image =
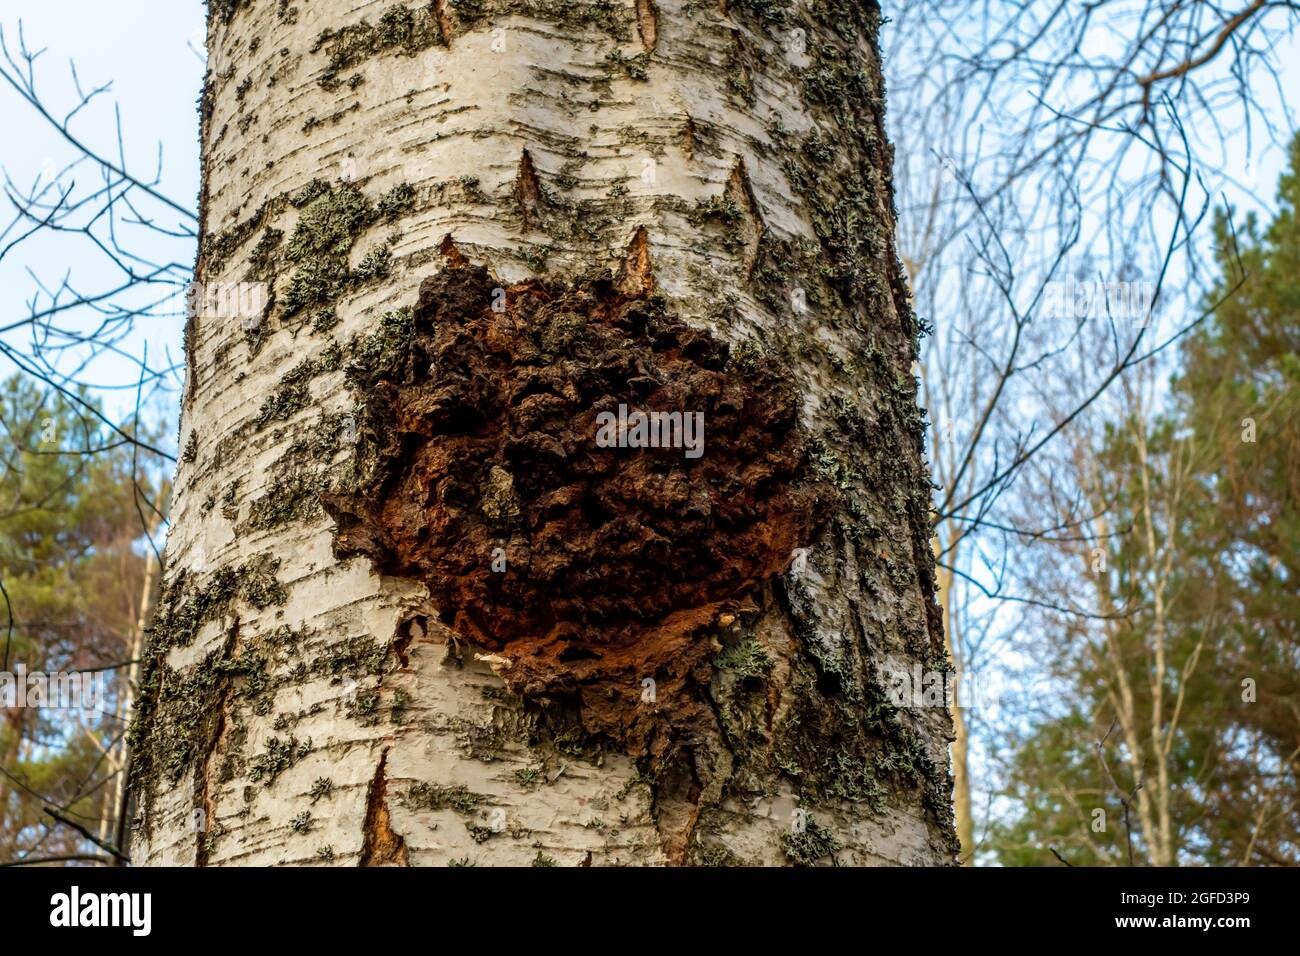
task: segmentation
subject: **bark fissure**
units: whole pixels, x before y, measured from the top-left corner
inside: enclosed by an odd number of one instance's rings
[[[363,867],[378,866],[411,866],[405,838],[395,833],[392,827],[387,792],[386,768],[389,750],[384,749],[367,789],[362,844],[358,864]]]

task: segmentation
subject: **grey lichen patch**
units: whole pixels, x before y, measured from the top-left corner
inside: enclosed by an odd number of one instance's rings
[[[748,637],[726,647],[714,660],[714,666],[720,669],[731,671],[739,681],[743,681],[763,678],[772,670],[773,662],[755,638]]]
[[[462,814],[472,814],[489,800],[486,796],[471,791],[463,785],[444,785],[421,782],[411,784],[407,794],[408,805],[414,808],[437,811],[449,809]]]
[[[746,106],[752,108],[756,102],[756,93],[754,75],[753,51],[745,40],[743,32],[736,28],[733,32],[726,66],[728,88]]]
[[[812,104],[825,110],[844,131],[863,136],[867,145],[875,145],[879,135],[873,124],[862,122],[863,113],[856,104],[866,104],[877,110],[883,106],[879,91],[871,81],[859,55],[852,48],[852,44],[838,45],[822,43],[811,47],[812,64],[803,70],[801,74],[805,96]]]
[[[263,530],[279,526],[295,521],[309,519],[318,512],[317,495],[328,487],[328,483],[322,483],[313,472],[296,471],[288,474],[282,482],[277,482],[275,489],[253,502],[248,519],[243,527],[249,530]]]
[[[284,297],[284,308],[286,316],[291,316],[310,305],[327,302],[335,298],[347,289],[350,275],[345,261],[334,259],[319,260],[313,259],[302,263],[291,278]]]
[[[790,11],[793,4],[786,0],[727,0],[727,12],[736,16],[751,18],[763,28],[769,30],[787,25],[790,21]]]
[[[434,202],[440,205],[449,205],[455,203],[486,204],[492,201],[483,191],[479,177],[468,174],[463,174],[452,179],[440,181],[432,185]]]
[[[334,299],[352,288],[387,276],[390,268],[392,239],[369,252],[353,270],[349,267],[348,256],[362,234],[377,221],[391,221],[412,207],[414,196],[396,189],[384,195],[377,206],[352,183],[342,183],[332,187],[316,179],[289,200],[302,211],[286,248],[286,258],[296,267],[283,294],[283,316],[290,317],[310,306],[326,309]]]
[[[390,272],[392,259],[391,247],[387,244],[376,248],[367,253],[360,261],[351,275],[352,280],[358,282],[369,282],[387,278]]]
[[[883,217],[882,200],[889,194],[880,171],[887,177],[891,161],[883,131],[883,95],[873,76],[877,65],[865,62],[861,35],[875,41],[880,12],[874,5],[859,9],[840,0],[827,0],[787,16],[811,38],[807,65],[796,70],[796,79],[815,126],[800,142],[776,122],[770,127],[771,139],[793,189],[802,200],[823,249],[833,285],[846,305],[884,303],[896,281],[886,260],[891,226]],[[768,263],[782,261],[769,255]]]
[[[249,217],[224,230],[212,233],[204,237],[202,245],[202,260],[207,275],[216,274],[229,259],[254,235],[284,209],[288,201],[288,194],[280,194],[266,201]]]
[[[800,705],[790,710],[775,730],[775,761],[782,774],[793,781],[803,796],[813,799],[835,799],[866,803],[876,814],[885,814],[891,792],[922,792],[922,803],[938,816],[946,811],[948,782],[944,769],[934,764],[921,741],[890,700],[871,663],[863,659],[863,649],[854,642],[828,647],[814,631],[811,599],[796,582],[787,593],[792,617],[807,654],[793,660],[788,687]]]
[[[719,237],[719,246],[728,254],[739,260],[740,266],[746,277],[753,275],[759,259],[761,246],[766,235],[766,228],[743,161],[737,160],[721,194],[698,200],[688,215],[689,221],[698,226],[706,226]]]
[[[769,232],[764,235],[754,267],[752,288],[755,294],[774,314],[802,319],[809,310],[823,315],[841,301],[834,287],[836,271],[825,255],[819,241],[805,237],[775,237]]]
[[[728,847],[713,843],[708,843],[697,836],[692,844],[691,853],[691,862],[697,866],[712,868],[725,868],[740,867],[746,865],[744,860]]]
[[[457,719],[452,722],[457,728],[457,739],[464,755],[470,759],[486,763],[490,763],[499,759],[507,741],[506,735],[502,728],[490,722],[478,723],[471,721]]]
[[[321,334],[327,333],[339,324],[339,320],[337,312],[334,308],[328,307],[318,309],[312,321],[312,330],[314,333]]]
[[[234,521],[238,515],[238,496],[241,480],[237,479],[230,482],[222,496],[221,514],[229,521]]]
[[[308,384],[315,372],[315,361],[309,358],[300,363],[282,377],[274,392],[264,400],[253,422],[253,427],[260,430],[273,422],[288,419],[310,403]]]
[[[625,56],[620,50],[616,49],[609,52],[605,58],[605,65],[612,74],[620,74],[637,81],[648,81],[649,52],[643,52],[630,56]]]
[[[820,825],[809,816],[800,828],[784,833],[781,839],[783,851],[788,859],[796,866],[812,866],[841,849],[842,845],[833,833]]]
[[[445,45],[447,40],[438,16],[437,4],[432,1],[412,7],[396,5],[385,10],[374,24],[365,19],[337,30],[327,29],[319,35],[312,48],[311,53],[325,52],[329,61],[318,81],[325,90],[332,90],[340,85],[343,73],[378,55],[391,54],[413,56],[434,45]]]
[[[319,357],[310,357],[301,361],[281,378],[272,394],[264,400],[252,422],[253,430],[261,430],[271,423],[291,418],[311,402],[309,384],[314,377],[325,372],[335,371],[341,364],[342,350],[335,346],[325,350]]]
[[[200,778],[210,761],[220,756],[218,780],[230,780],[243,771],[242,749],[247,732],[235,706],[262,716],[269,713],[283,674],[302,653],[302,633],[283,626],[267,635],[255,635],[241,639],[238,620],[227,630],[224,644],[187,668],[175,669],[166,663],[167,652],[173,647],[188,645],[202,622],[231,611],[240,597],[256,608],[284,602],[284,590],[274,578],[275,562],[264,561],[216,573],[204,588],[186,591],[183,578],[165,590],[144,656],[140,689],[127,738],[132,752],[131,778],[147,813],[160,778],[175,783],[193,767]],[[216,754],[224,730],[224,751]]]
[[[280,564],[280,560],[264,556],[239,566],[227,566],[217,570],[201,587],[190,586],[190,575],[182,570],[164,590],[150,628],[150,651],[155,654],[191,644],[202,625],[230,610],[236,600],[241,598],[258,610],[284,603],[286,592],[275,576]]]
[[[333,684],[349,678],[356,679],[369,675],[378,676],[384,673],[388,648],[369,636],[355,635],[318,650],[312,670],[315,674],[329,678]]]
[[[349,360],[345,368],[346,381],[355,390],[364,391],[373,387],[381,376],[405,351],[414,334],[414,328],[411,309],[405,307],[382,315],[374,332],[354,338],[348,348]]]
[[[272,227],[266,227],[248,257],[248,268],[247,279],[265,280],[273,278],[274,256],[283,239],[283,231]]]
[[[328,799],[332,798],[334,787],[332,779],[323,777],[317,779],[313,784],[309,792],[309,796],[313,804],[322,799]]]
[[[317,180],[301,191],[291,201],[302,210],[288,247],[288,255],[297,262],[312,256],[344,256],[351,248],[358,233],[373,220],[374,213],[373,204],[354,186],[346,182],[332,189],[324,186]]]
[[[291,736],[285,739],[270,737],[265,741],[263,751],[254,758],[250,768],[249,779],[270,786],[278,776],[312,751],[312,742],[310,738],[300,741],[295,737]]]
[[[514,770],[513,775],[514,781],[522,790],[529,791],[535,789],[545,781],[545,769],[540,766],[527,766]]]
[[[697,225],[707,222],[715,222],[727,227],[737,227],[743,217],[742,210],[732,197],[724,194],[697,200],[690,217],[691,222]]]
[[[589,29],[598,30],[619,41],[627,41],[632,37],[631,18],[621,4],[613,0],[450,0],[450,8],[462,24],[473,25],[485,19],[512,16],[523,16],[555,24],[571,30]]]
[[[187,674],[179,674],[160,664],[146,679],[142,688],[152,696],[137,705],[136,717],[128,736],[133,752],[132,774],[135,779],[151,779],[159,772],[175,783],[192,761],[201,739],[206,741],[208,734],[203,728],[213,718],[211,707],[221,675],[213,665],[219,656],[214,653]],[[153,718],[166,727],[166,732],[151,740],[144,735]]]
[[[376,206],[379,218],[390,223],[395,222],[414,208],[415,200],[415,189],[408,183],[400,183],[381,196]]]
[[[350,462],[334,462],[351,427],[352,417],[349,413],[325,414],[305,433],[296,438],[285,452],[271,467],[271,489],[251,503],[247,520],[238,531],[259,531],[281,526],[288,523],[311,520],[321,514],[319,495],[345,487],[351,473]]]

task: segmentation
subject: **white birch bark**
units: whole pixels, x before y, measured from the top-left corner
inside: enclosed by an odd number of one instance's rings
[[[946,754],[951,725],[945,706],[890,709],[840,739],[793,737],[808,699],[825,716],[866,709],[878,700],[884,662],[931,667],[943,655],[927,530],[927,479],[916,422],[912,317],[893,249],[893,214],[874,8],[843,3],[791,4],[784,23],[762,18],[759,6],[663,1],[492,0],[399,5],[361,0],[225,0],[209,16],[209,84],[204,99],[201,285],[271,280],[276,299],[256,329],[201,308],[187,335],[189,370],[163,608],[137,731],[149,754],[137,771],[133,858],[138,864],[601,864],[742,863],[949,864],[955,859]],[[735,345],[765,341],[781,358],[803,398],[802,427],[825,436],[819,466],[845,498],[806,554],[806,569],[760,586],[757,618],[743,624],[771,664],[759,692],[736,704],[733,677],[720,667],[707,691],[719,716],[747,726],[746,743],[721,730],[694,748],[695,772],[649,776],[615,747],[579,751],[536,727],[497,674],[442,626],[420,582],[377,575],[366,558],[335,559],[332,520],[293,484],[304,471],[347,466],[351,395],[336,350],[375,330],[382,314],[413,305],[421,280],[444,267],[443,238],[508,285],[544,269],[552,278],[622,266],[640,227],[648,244],[632,252],[679,317]],[[344,242],[351,270],[391,239],[389,271],[288,315],[297,263],[286,254],[303,209],[289,200],[317,179],[336,190],[346,181],[393,216],[368,221]],[[285,465],[292,444],[324,432],[316,451]],[[843,298],[818,273],[833,267],[852,275]]]

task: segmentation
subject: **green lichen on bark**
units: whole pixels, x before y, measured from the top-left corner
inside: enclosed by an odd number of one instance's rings
[[[257,610],[284,603],[285,593],[275,576],[280,560],[263,557],[238,566],[227,566],[219,569],[201,586],[191,587],[188,574],[181,572],[164,590],[150,628],[150,650],[155,653],[191,644],[202,626],[228,610],[237,599],[244,599]]]
[[[227,261],[255,234],[266,225],[286,207],[289,198],[287,194],[280,194],[262,203],[251,216],[226,229],[205,235],[202,242],[202,262],[207,275],[218,274]]]
[[[813,866],[819,861],[841,849],[842,845],[832,832],[818,824],[814,819],[808,817],[801,828],[784,833],[781,838],[782,848],[787,858],[796,866]]]
[[[342,351],[336,344],[324,350],[320,356],[303,359],[280,379],[272,393],[264,400],[252,422],[253,430],[260,430],[274,422],[288,420],[311,403],[309,384],[319,374],[336,370],[342,361]]]
[[[132,785],[147,807],[161,777],[173,783],[194,766],[206,767],[212,756],[228,699],[239,698],[254,712],[267,713],[278,679],[272,676],[272,668],[298,654],[300,634],[283,627],[264,638],[253,636],[236,647],[239,623],[226,630],[221,648],[209,651],[199,662],[179,670],[166,663],[169,651],[191,645],[203,625],[234,615],[240,603],[259,610],[284,603],[287,594],[276,577],[279,561],[263,557],[240,566],[220,568],[201,586],[190,586],[188,574],[179,574],[164,590],[150,630],[141,670],[141,683],[127,737],[132,755],[131,771]]]
[[[264,742],[264,749],[253,760],[250,767],[249,779],[254,782],[260,782],[269,787],[277,777],[312,750],[311,738],[301,741],[292,736],[286,739],[272,736]]]
[[[714,667],[731,671],[738,680],[745,681],[764,677],[772,670],[773,662],[755,638],[750,637],[727,646],[714,660]]]
[[[407,794],[407,804],[413,808],[436,811],[449,809],[462,814],[472,814],[489,800],[484,795],[473,792],[463,785],[446,785],[423,782],[415,782],[409,788]]]
[[[332,187],[316,179],[289,200],[301,211],[285,251],[286,259],[296,267],[283,294],[282,305],[284,317],[290,317],[311,306],[324,310],[338,297],[353,288],[387,277],[390,269],[392,239],[368,252],[355,269],[349,268],[348,257],[363,233],[378,221],[392,221],[411,208],[414,197],[400,185],[382,196],[376,205],[355,185],[345,182]]]
[[[352,416],[348,413],[324,414],[307,432],[294,439],[287,450],[271,467],[270,491],[251,502],[248,518],[238,531],[263,531],[291,523],[311,520],[321,515],[320,494],[343,488],[352,472],[350,462],[335,462],[338,453],[344,446],[344,437],[351,427]]]
[[[429,2],[411,7],[396,5],[385,10],[374,23],[364,20],[337,30],[326,29],[317,38],[310,52],[318,53],[324,50],[329,62],[318,81],[325,90],[333,90],[343,82],[341,74],[382,53],[413,56],[434,45],[445,45],[447,41],[438,17],[436,3]]]

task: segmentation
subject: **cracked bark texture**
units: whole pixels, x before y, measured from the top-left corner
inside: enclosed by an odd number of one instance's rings
[[[946,667],[928,529],[929,484],[912,368],[919,334],[893,248],[892,152],[884,133],[876,5],[842,0],[728,4],[635,0],[443,0],[403,4],[341,0],[211,0],[202,126],[204,165],[198,283],[267,282],[272,294],[255,322],[197,312],[186,328],[188,371],[166,578],[143,669],[143,691],[133,725],[133,860],[140,864],[531,865],[950,865],[955,859],[947,752],[952,727],[946,708],[895,709],[886,698],[884,667]],[[723,348],[717,376],[786,376],[803,456],[800,484],[829,502],[783,562],[751,561],[742,582],[687,607],[667,595],[658,621],[650,588],[636,592],[647,623],[615,694],[588,693],[610,679],[598,635],[574,652],[520,660],[521,635],[492,640],[490,614],[467,634],[435,599],[457,589],[343,542],[334,502],[367,488],[358,455],[402,444],[366,440],[375,399],[358,370],[403,341],[426,279],[474,267],[508,300],[551,283],[556,301],[590,281],[649,304]],[[491,455],[490,513],[526,524],[534,499],[514,494],[516,478]],[[510,627],[542,626],[526,614]]]

